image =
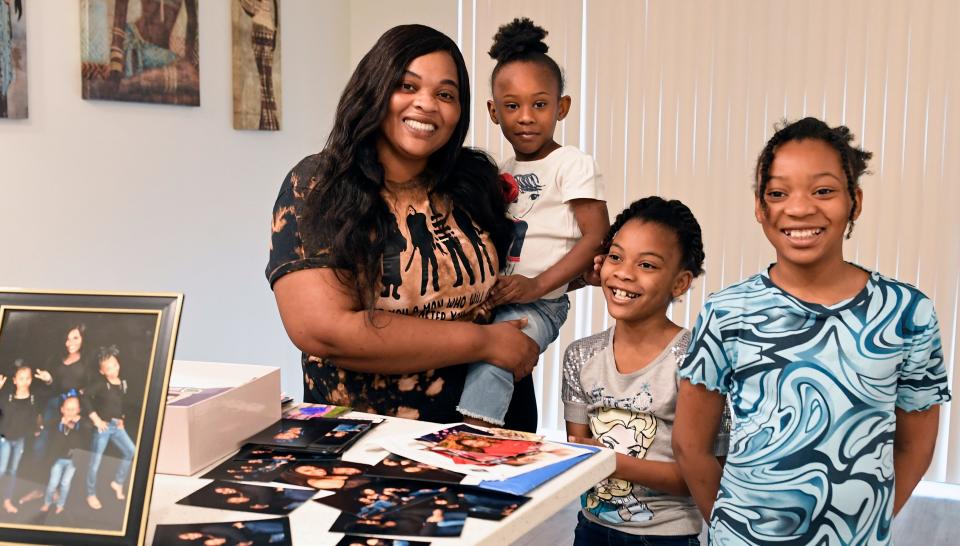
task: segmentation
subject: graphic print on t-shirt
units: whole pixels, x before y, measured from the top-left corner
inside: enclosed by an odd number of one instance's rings
[[[520,219],[514,219],[514,231],[510,246],[507,255],[507,263],[505,269],[505,274],[511,275],[519,262],[528,226],[528,223]]]
[[[458,238],[447,223],[448,215],[434,212],[431,215],[431,225],[438,243],[437,247],[440,252],[449,256],[455,271],[456,279],[452,286],[457,288],[463,284],[463,276],[462,269],[465,269],[469,278],[469,285],[474,285],[476,281],[474,272],[466,256]],[[446,252],[440,245],[441,243],[446,248]]]
[[[407,248],[407,241],[400,232],[396,217],[392,213],[387,213],[389,217],[384,244],[384,251],[382,257],[382,288],[381,297],[392,297],[397,300],[401,299],[397,289],[402,285],[401,262],[401,255]]]
[[[484,242],[481,237],[482,231],[479,227],[475,226],[468,214],[460,208],[454,207],[452,213],[455,221],[460,230],[467,238],[473,248],[477,263],[479,267],[481,283],[485,282],[487,269],[489,268],[489,275],[495,275],[495,270]],[[488,267],[484,268],[484,260]]]
[[[644,458],[648,450],[653,443],[657,430],[657,419],[649,413],[616,408],[602,408],[590,420],[591,433],[604,446],[640,459]],[[654,517],[653,512],[634,494],[634,485],[629,481],[613,478],[608,478],[598,484],[586,494],[582,502],[587,510],[602,521],[614,524],[630,521],[647,521]]]
[[[445,203],[435,203],[425,199],[392,204],[395,226],[385,228],[384,250],[381,263],[382,276],[376,305],[378,309],[393,313],[437,320],[474,320],[485,313],[479,305],[485,301],[496,278],[496,255],[491,255],[492,248],[488,233],[478,227],[465,210],[456,208],[445,209]]]
[[[514,235],[508,253],[505,271],[507,275],[512,274],[521,256],[528,225],[523,219],[534,207],[544,188],[535,173],[513,175],[520,193],[514,203],[526,200],[527,206],[524,210],[512,210],[514,222]]]
[[[438,266],[434,249],[435,244],[432,233],[428,227],[426,215],[409,206],[406,221],[413,249],[404,270],[409,271],[415,254],[419,252],[421,260],[421,279],[420,296],[426,295],[428,278],[432,277],[433,292],[439,292],[438,271]]]

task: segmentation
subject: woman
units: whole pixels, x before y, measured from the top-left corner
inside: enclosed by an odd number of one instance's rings
[[[63,349],[49,360],[47,369],[37,369],[34,376],[46,386],[46,401],[43,413],[43,422],[48,423],[56,419],[60,412],[60,406],[63,400],[62,395],[69,394],[79,398],[88,382],[88,371],[83,351],[84,338],[86,334],[86,326],[82,323],[69,325],[66,331]],[[49,430],[44,429],[34,443],[33,451],[36,459],[42,459],[46,454]],[[18,502],[22,504],[42,497],[43,491],[39,489],[33,489],[22,497]],[[27,464],[27,474],[32,475],[38,470]]]
[[[536,404],[529,374],[537,360],[538,346],[519,330],[520,321],[491,325],[474,324],[495,281],[496,266],[461,251],[478,234],[485,248],[492,246],[500,263],[511,234],[495,166],[483,153],[463,148],[470,112],[469,79],[463,58],[453,41],[438,31],[421,25],[405,25],[387,31],[360,62],[340,99],[334,127],[323,151],[300,162],[285,179],[274,210],[271,255],[267,271],[288,336],[303,352],[305,401],[347,405],[363,411],[440,422],[461,420],[455,408],[462,390],[465,368],[457,364],[485,359],[514,373],[518,383],[506,426],[528,430],[536,429]],[[465,231],[451,216],[458,208],[474,221]]]

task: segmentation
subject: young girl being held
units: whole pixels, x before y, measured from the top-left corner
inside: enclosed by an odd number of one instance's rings
[[[526,318],[524,332],[538,344],[541,354],[556,338],[569,310],[569,300],[565,293],[569,283],[590,267],[609,224],[602,183],[593,158],[572,146],[562,146],[553,138],[557,122],[566,118],[572,99],[563,93],[563,76],[557,63],[546,54],[548,47],[543,41],[547,32],[524,17],[500,27],[489,53],[497,62],[491,77],[493,99],[488,101],[489,115],[512,147],[515,155],[501,165],[501,172],[509,173],[516,184],[509,210],[515,229],[504,272],[493,289],[489,305],[495,306],[495,323]],[[471,364],[458,408],[468,423],[502,426],[514,388],[514,377],[505,370],[483,362]],[[535,399],[526,410],[536,415]]]
[[[950,400],[937,320],[932,302],[916,288],[843,260],[842,244],[862,210],[863,196],[858,182],[872,154],[850,145],[853,137],[845,126],[832,128],[818,119],[806,118],[779,128],[761,153],[756,166],[755,216],[776,252],[776,262],[765,271],[711,295],[697,321],[690,350],[682,366],[674,446],[681,471],[703,515],[710,519],[711,541],[724,544],[889,544],[892,517],[899,511],[929,465],[937,437],[939,405]],[[729,456],[722,471],[709,449],[727,395],[736,414]]]
[[[649,196],[634,203],[618,216],[604,242],[609,250],[600,268],[600,282],[609,313],[617,323],[607,331],[573,342],[565,353],[562,397],[567,430],[571,441],[599,444],[617,451],[617,471],[584,495],[575,538],[575,545],[610,544],[696,544],[703,523],[674,459],[671,443],[677,392],[677,370],[690,341],[690,332],[671,321],[666,315],[669,304],[688,290],[693,279],[701,274],[704,255],[700,226],[690,210],[682,202]],[[723,454],[725,437],[720,436],[716,451]]]

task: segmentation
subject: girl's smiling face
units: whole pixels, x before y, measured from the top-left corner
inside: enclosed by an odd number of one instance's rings
[[[664,314],[670,302],[688,289],[692,280],[692,273],[681,269],[682,251],[676,233],[670,228],[655,222],[632,218],[623,225],[612,240],[610,249],[602,265],[600,273],[601,285],[609,314],[617,320],[636,321]]]
[[[856,202],[851,198],[838,152],[820,139],[791,140],[776,148],[770,170],[771,177],[764,191],[762,202],[759,195],[755,196],[755,215],[767,238],[776,250],[778,263],[807,268],[842,260],[842,243],[849,221],[859,217],[862,200],[862,190],[856,189]]]

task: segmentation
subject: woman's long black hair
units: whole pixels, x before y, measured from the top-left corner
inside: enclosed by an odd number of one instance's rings
[[[415,58],[438,51],[450,53],[456,67],[459,87],[460,118],[449,141],[429,158],[424,178],[431,198],[442,199],[465,210],[483,231],[489,231],[502,264],[512,231],[499,185],[497,167],[483,152],[463,147],[470,121],[470,91],[469,76],[462,54],[451,39],[433,28],[421,25],[401,25],[388,30],[361,60],[346,86],[338,104],[335,122],[320,158],[315,177],[316,183],[305,201],[302,236],[309,249],[322,249],[330,256],[344,283],[353,287],[365,307],[372,308],[381,274],[381,257],[389,225],[396,222],[380,193],[383,183],[383,170],[376,153],[376,142],[393,93],[401,83],[406,69]]]

